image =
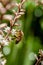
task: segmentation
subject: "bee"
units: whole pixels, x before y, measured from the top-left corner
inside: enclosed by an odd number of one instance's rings
[[[15,35],[16,37],[16,44],[20,42],[23,36],[23,32],[20,30],[18,31],[17,31]]]

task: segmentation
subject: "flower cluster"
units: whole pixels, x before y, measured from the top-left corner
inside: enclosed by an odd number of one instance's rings
[[[5,59],[3,54],[2,53],[1,51],[0,54],[0,65],[5,65],[6,63],[6,59]]]
[[[26,0],[21,0],[21,2],[19,3],[13,2],[15,1],[7,0],[0,0],[0,65],[5,65],[6,63],[6,59],[5,59],[3,54],[2,51],[3,48],[1,47],[7,46],[8,46],[11,41],[15,39],[17,44],[22,38],[23,34],[22,30],[18,29],[13,28],[16,26],[20,26],[21,25],[17,23],[19,18],[22,16],[20,15],[23,15],[25,11],[22,6],[23,6],[23,5],[25,1]],[[12,11],[13,14],[7,14],[8,11]],[[6,22],[2,22],[3,20],[7,21],[11,24],[9,24]],[[17,11],[16,11],[12,8],[17,7]],[[7,52],[9,48],[7,47],[6,47],[7,51],[6,52]],[[8,51],[8,53],[9,53],[9,52]],[[7,53],[5,53],[5,54],[6,54]]]
[[[37,55],[35,56],[37,61],[35,65],[39,65],[39,64],[43,65],[43,50],[41,50],[43,49],[39,50],[39,56],[37,58]]]

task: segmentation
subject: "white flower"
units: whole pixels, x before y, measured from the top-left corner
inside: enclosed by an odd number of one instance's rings
[[[0,39],[3,39],[3,37],[4,36],[0,35]]]
[[[11,27],[6,27],[4,31],[7,33],[9,32],[10,28]]]
[[[6,59],[1,57],[3,57],[3,55],[1,51],[0,52],[0,65],[5,65],[6,61]]]
[[[0,65],[3,65],[1,64],[2,60],[0,58]]]
[[[3,55],[1,51],[0,54],[0,58],[4,56]]]
[[[7,43],[9,43],[7,39],[3,39],[5,38],[1,35],[0,36],[0,44],[1,44],[5,45],[4,46],[9,44]]]
[[[0,42],[1,44],[3,39],[4,39],[2,35],[0,35]]]
[[[0,65],[5,65],[6,61],[6,59],[5,58],[1,58],[0,61]]]
[[[4,65],[5,65],[6,61],[6,59],[2,61],[1,64]]]
[[[12,29],[11,34],[14,35],[16,34],[16,30],[14,29]]]
[[[9,44],[8,40],[5,40],[5,39],[1,42],[5,45],[4,46]]]

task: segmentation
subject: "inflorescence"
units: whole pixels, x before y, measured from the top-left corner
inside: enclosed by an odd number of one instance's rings
[[[22,14],[23,16],[25,11],[23,8],[23,5],[25,1],[26,0],[21,0],[21,2],[19,3],[13,2],[15,1],[7,0],[0,0],[0,65],[5,65],[7,60],[4,58],[4,54],[2,52],[2,48],[7,45],[9,45],[9,44],[13,39],[14,38],[18,44],[19,40],[20,41],[23,35],[23,34],[22,30],[16,29],[13,27],[17,26],[21,26],[17,23],[18,21]],[[7,14],[7,11],[12,11],[13,15],[11,14]],[[9,26],[7,22],[3,23],[2,21],[4,21],[2,20],[9,21],[10,25],[9,23]],[[17,6],[17,11],[14,10],[14,8],[16,8]]]

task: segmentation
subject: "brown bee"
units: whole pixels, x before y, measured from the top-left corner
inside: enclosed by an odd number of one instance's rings
[[[18,31],[17,31],[15,35],[16,37],[16,44],[21,41],[21,40],[23,36],[23,32],[20,30]]]

